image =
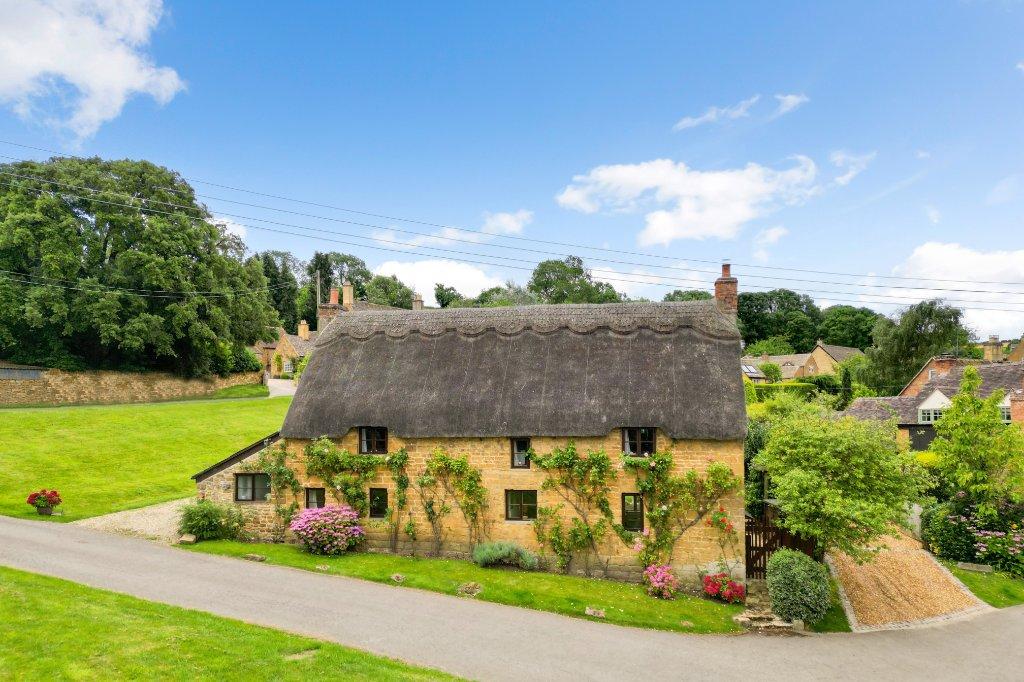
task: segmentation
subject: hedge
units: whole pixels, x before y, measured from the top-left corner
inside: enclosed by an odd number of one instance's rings
[[[766,384],[754,384],[759,403],[768,400],[782,393],[792,393],[807,400],[817,388],[812,384],[797,382],[788,382],[790,383]]]

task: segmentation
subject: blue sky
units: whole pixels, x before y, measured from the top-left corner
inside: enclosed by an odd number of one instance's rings
[[[254,8],[251,3],[132,0],[92,9],[90,3],[33,0],[9,4],[0,15],[0,138],[68,153],[148,159],[180,171],[203,194],[372,224],[355,226],[206,199],[213,212],[239,224],[251,249],[284,248],[306,258],[315,249],[353,251],[379,271],[397,274],[428,296],[432,281],[451,282],[468,294],[509,277],[523,282],[540,254],[511,247],[628,261],[633,264],[590,263],[598,274],[634,296],[659,297],[671,287],[710,286],[716,265],[685,260],[733,260],[743,288],[786,286],[811,293],[823,303],[863,301],[880,310],[938,292],[897,286],[970,289],[946,294],[961,300],[977,333],[1019,336],[1024,329],[1023,297],[984,291],[1024,290],[1024,285],[950,284],[948,280],[1024,283],[1024,2],[791,3],[481,3],[452,8],[423,3],[292,3]],[[201,180],[374,213],[483,230],[454,243],[432,226],[372,218],[224,190]],[[268,232],[253,217],[381,239],[378,250]],[[508,235],[635,252],[629,256],[506,239]],[[0,144],[2,154],[43,158],[47,154]],[[474,252],[446,262],[428,246]],[[808,274],[797,270],[831,271],[852,276]],[[434,234],[416,238],[394,228]]]

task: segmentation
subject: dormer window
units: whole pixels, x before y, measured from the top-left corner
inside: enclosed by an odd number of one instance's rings
[[[656,440],[656,429],[653,427],[628,427],[622,429],[622,436],[623,440],[622,449],[625,454],[633,456],[647,456],[651,455],[655,452]]]
[[[919,423],[933,423],[939,420],[943,413],[943,409],[921,409],[919,412]]]

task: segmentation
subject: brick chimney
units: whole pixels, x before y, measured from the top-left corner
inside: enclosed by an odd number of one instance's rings
[[[330,291],[329,302],[330,305],[338,305],[339,301],[339,293],[337,287],[332,287]]]
[[[342,308],[339,304],[339,293],[337,288],[331,288],[328,303],[322,303],[317,306],[317,328],[318,332],[324,331],[330,322],[338,315]]]
[[[412,310],[422,310],[424,306],[422,296],[418,292],[414,292],[412,302]]]
[[[715,282],[715,299],[720,310],[727,315],[735,322],[738,310],[738,280],[731,275],[731,264],[726,262],[722,264],[722,274]]]
[[[302,319],[299,323],[297,329],[297,335],[300,339],[304,341],[308,341],[310,337],[310,333],[309,326],[306,320]]]
[[[346,311],[352,311],[354,304],[354,286],[349,280],[344,280],[342,287],[342,305]]]
[[[983,360],[990,362],[1002,362],[1003,358],[1002,347],[1002,343],[998,336],[992,335],[983,345]]]
[[[1024,390],[1018,389],[1010,396],[1010,407],[1011,423],[1015,423],[1024,425]]]

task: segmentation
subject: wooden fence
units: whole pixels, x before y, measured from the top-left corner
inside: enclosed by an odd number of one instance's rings
[[[778,512],[771,506],[765,505],[763,515],[759,517],[745,516],[745,544],[746,574],[748,579],[765,579],[768,559],[777,549],[786,548],[800,551],[813,557],[816,551],[815,541],[794,534],[778,526]]]

